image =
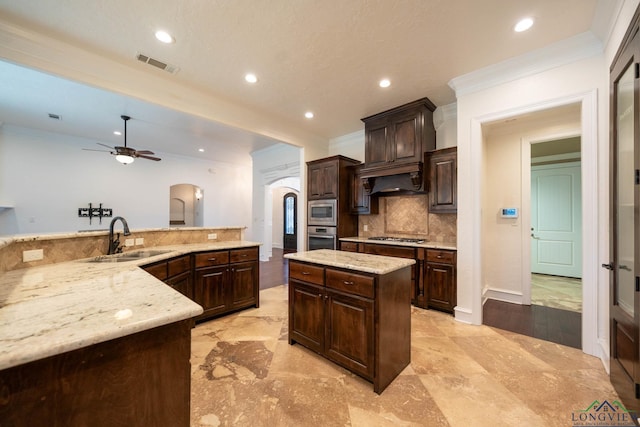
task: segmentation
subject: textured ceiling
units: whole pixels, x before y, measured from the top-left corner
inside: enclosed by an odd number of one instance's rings
[[[136,63],[135,56],[139,52],[180,67],[171,79],[228,101],[281,118],[325,138],[332,138],[362,129],[360,118],[426,96],[439,106],[455,102],[454,94],[447,84],[453,78],[587,31],[596,30],[597,11],[612,10],[616,1],[573,0],[223,0],[160,1],[156,0],[0,0],[0,18],[95,52],[120,63]],[[529,32],[513,33],[512,26],[522,16],[534,16],[536,24]],[[152,35],[159,27],[168,30],[177,40],[169,46],[158,43]],[[257,74],[260,82],[250,87],[242,78],[249,70]],[[392,80],[391,88],[380,89],[376,83],[384,76]],[[303,112],[313,110],[316,116],[311,122],[304,119]]]

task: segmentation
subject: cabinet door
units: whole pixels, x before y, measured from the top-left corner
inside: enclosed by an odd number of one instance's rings
[[[322,287],[302,283],[294,280],[290,280],[289,287],[289,343],[298,342],[310,349],[319,353],[323,353],[324,343],[324,293]]]
[[[223,313],[227,307],[226,285],[228,273],[228,266],[223,266],[197,270],[196,272],[194,288],[194,298],[195,302],[201,305],[204,310],[203,317]]]
[[[429,178],[429,183],[428,187],[429,195],[429,212],[440,213],[453,213],[457,212],[457,152],[455,148],[442,150],[442,153],[434,152],[428,156]]]
[[[365,163],[368,167],[385,165],[389,160],[388,147],[390,143],[388,134],[389,130],[388,126],[388,122],[386,118],[376,120],[365,123]]]
[[[410,111],[393,118],[391,124],[393,137],[390,146],[390,160],[396,163],[413,162],[419,162],[423,161],[423,154],[420,125],[421,116],[419,112],[414,111]]]
[[[427,263],[426,270],[427,303],[430,308],[437,308],[448,312],[452,312],[456,304],[456,292],[455,273],[454,266],[445,264]]]
[[[357,373],[372,380],[374,373],[374,328],[373,301],[368,299],[352,297],[330,291],[327,291],[327,297],[326,318],[325,353],[328,358]]]
[[[366,193],[365,189],[362,183],[360,171],[364,165],[360,165],[350,168],[350,174],[349,178],[351,183],[350,194],[350,214],[378,214],[378,197],[372,197]]]
[[[193,300],[193,294],[192,277],[191,272],[185,272],[167,280],[166,284],[170,286],[177,291],[189,298]]]
[[[249,262],[245,263],[231,264],[229,275],[229,292],[231,296],[231,305],[230,309],[240,308],[258,304],[258,271],[259,267],[257,262]]]
[[[338,162],[333,160],[322,163],[315,164],[308,167],[308,200],[321,199],[338,198]]]

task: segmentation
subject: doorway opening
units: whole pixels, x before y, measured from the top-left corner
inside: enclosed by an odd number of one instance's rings
[[[169,225],[172,227],[202,227],[204,223],[203,209],[204,201],[204,191],[198,186],[191,184],[175,184],[170,187],[170,218]]]
[[[561,292],[566,282],[560,277],[573,277],[580,280],[582,273],[582,230],[581,169],[580,164],[581,104],[574,103],[512,117],[483,125],[484,178],[483,209],[483,274],[484,290],[483,323],[495,327],[582,349],[582,320],[580,311],[566,309],[582,306],[582,291],[577,302]],[[516,215],[503,215],[504,212],[516,212]]]
[[[297,233],[298,235],[297,217],[298,197],[296,192],[289,192],[283,196],[283,249],[284,253],[297,252]]]

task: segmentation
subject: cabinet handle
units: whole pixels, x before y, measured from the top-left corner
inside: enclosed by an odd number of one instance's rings
[[[209,258],[208,261],[216,261],[216,258]]]
[[[437,257],[435,258],[441,259],[444,257],[441,255],[437,255]]]
[[[342,282],[346,285],[354,285],[354,282],[352,281],[344,281]]]
[[[311,274],[310,273],[306,271],[302,271],[301,274],[306,276],[307,275]]]
[[[241,257],[246,257],[249,255],[245,254],[240,254]]]

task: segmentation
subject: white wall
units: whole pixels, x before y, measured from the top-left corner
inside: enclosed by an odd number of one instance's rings
[[[523,162],[530,157],[530,143],[554,139],[559,136],[576,135],[580,134],[580,109],[579,105],[569,110],[563,111],[553,110],[553,113],[533,114],[483,129],[484,141],[483,145],[485,166],[483,175],[484,189],[482,204],[482,242],[483,296],[518,303],[528,303],[528,281],[524,283],[523,278],[528,275],[530,253],[523,248],[530,243],[528,230],[530,226],[530,186],[529,182],[530,166],[525,166]],[[499,211],[501,207],[518,207],[521,213],[517,219],[500,218]]]
[[[131,165],[121,165],[108,153],[85,151],[81,148],[94,148],[96,141],[77,138],[6,125],[0,128],[0,202],[13,205],[14,209],[0,211],[0,235],[63,232],[107,228],[110,220],[105,218],[101,224],[94,218],[90,226],[88,218],[78,218],[78,208],[103,203],[103,207],[113,209],[113,216],[124,216],[132,229],[168,227],[170,210],[170,185],[187,182],[200,186],[205,195],[203,226],[251,226],[251,157],[244,164],[227,164],[157,153],[163,159],[159,162],[138,159]]]
[[[365,158],[365,138],[364,129],[362,130],[331,139],[329,142],[329,156],[340,155],[364,162]]]

